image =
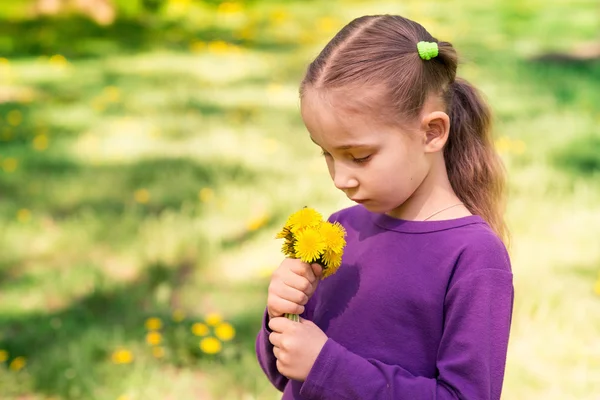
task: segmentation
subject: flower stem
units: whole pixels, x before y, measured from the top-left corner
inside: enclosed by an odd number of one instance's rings
[[[299,315],[297,314],[289,314],[285,313],[284,316],[289,319],[296,322],[300,322],[299,319]]]

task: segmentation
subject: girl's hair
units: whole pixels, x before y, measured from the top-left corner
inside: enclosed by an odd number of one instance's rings
[[[456,51],[450,43],[438,41],[419,24],[403,17],[390,15],[376,15],[357,18],[344,27],[326,46],[308,68],[300,88],[300,97],[309,88],[344,94],[351,88],[362,90],[362,99],[343,95],[346,110],[357,112],[371,111],[374,117],[387,124],[401,124],[403,120],[417,118],[429,94],[436,94],[444,101],[450,120],[450,134],[444,150],[444,157],[450,182],[455,192],[471,213],[482,216],[502,240],[508,241],[508,234],[503,217],[505,179],[503,165],[495,150],[491,136],[491,112],[477,90],[466,81],[456,77],[458,59]],[[439,55],[429,60],[421,60],[416,47],[419,41],[438,42]],[[380,89],[376,97],[371,96],[370,88]]]

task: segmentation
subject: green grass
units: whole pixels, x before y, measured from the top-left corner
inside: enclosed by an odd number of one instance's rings
[[[0,349],[9,352],[9,359],[0,365],[2,399],[278,399],[254,358],[254,339],[265,305],[268,274],[282,260],[274,234],[287,215],[307,203],[327,214],[350,204],[331,184],[324,164],[305,131],[299,115],[297,88],[307,64],[339,27],[357,15],[385,12],[398,13],[422,22],[438,39],[452,41],[464,57],[461,72],[483,90],[495,110],[498,144],[508,169],[510,195],[507,216],[512,235],[511,253],[517,293],[504,391],[505,399],[595,399],[600,391],[600,297],[593,292],[600,275],[600,155],[600,62],[554,63],[532,60],[545,51],[563,51],[597,36],[600,18],[593,2],[529,1],[447,4],[436,2],[251,2],[238,14],[222,15],[214,3],[198,3],[185,13],[173,6],[151,16],[127,15],[110,28],[99,28],[82,18],[24,20],[14,7],[0,26],[0,96]],[[190,327],[215,311],[236,328],[236,335],[216,357],[202,353]],[[156,360],[145,340],[144,322],[151,316],[163,319],[165,357]],[[115,365],[110,357],[119,347],[133,352],[131,364]],[[17,356],[27,357],[26,367],[17,373],[7,366]],[[184,310],[186,318],[178,323],[171,318],[173,311]]]

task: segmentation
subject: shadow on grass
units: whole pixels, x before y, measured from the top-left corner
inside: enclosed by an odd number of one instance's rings
[[[65,309],[46,313],[39,312],[17,316],[0,316],[0,348],[8,351],[11,359],[19,355],[27,358],[28,384],[22,387],[6,387],[7,392],[16,396],[37,392],[48,396],[59,395],[64,399],[85,398],[95,398],[99,390],[108,385],[112,389],[119,390],[117,382],[124,381],[129,374],[143,370],[142,375],[169,365],[178,368],[203,368],[203,360],[233,367],[240,357],[252,357],[256,332],[260,326],[260,310],[251,310],[230,319],[238,334],[232,343],[224,343],[224,357],[208,357],[200,352],[198,346],[199,338],[190,333],[194,318],[178,322],[171,320],[172,305],[175,295],[186,283],[192,271],[190,265],[153,265],[147,268],[144,275],[132,282],[109,288],[100,275],[94,290],[75,301]],[[163,320],[164,344],[167,349],[167,356],[160,360],[154,360],[149,346],[145,343],[146,331],[144,323],[148,317],[159,317]],[[133,363],[142,365],[135,368],[112,364],[111,356],[120,346],[129,350],[135,355]],[[246,295],[243,290],[254,292],[267,290],[261,285],[235,291],[230,300]],[[166,287],[171,294],[167,301],[159,300]]]
[[[178,21],[161,20],[158,16],[144,15],[134,18],[119,17],[112,25],[102,26],[83,16],[73,15],[53,18],[45,17],[22,21],[0,20],[0,37],[5,39],[0,45],[0,54],[6,57],[25,57],[60,54],[70,59],[92,58],[101,57],[106,54],[139,52],[158,47],[177,49],[189,49],[190,43],[196,40],[207,41],[224,41],[267,51],[292,51],[298,47],[297,43],[275,41],[266,37],[250,41],[239,39],[237,33],[229,29],[211,28],[204,28],[200,25],[182,24]]]
[[[0,209],[7,213],[6,217],[12,217],[17,208],[27,208],[40,212],[47,213],[54,218],[65,218],[83,211],[92,211],[100,217],[120,215],[129,207],[136,204],[136,192],[144,214],[156,214],[166,209],[178,209],[186,202],[198,203],[198,191],[204,187],[218,188],[222,184],[252,185],[258,178],[258,172],[241,165],[223,160],[219,162],[210,162],[179,158],[179,159],[162,158],[148,159],[131,164],[99,165],[82,164],[68,159],[46,154],[32,154],[20,163],[19,169],[10,174],[0,174],[0,189],[3,195],[0,201]]]
[[[585,106],[589,112],[600,112],[600,60],[595,60],[574,60],[566,62],[552,62],[548,60],[534,60],[523,63],[519,69],[522,72],[521,79],[527,79],[540,84],[540,90],[546,91],[550,90],[554,95],[560,104],[578,107]]]

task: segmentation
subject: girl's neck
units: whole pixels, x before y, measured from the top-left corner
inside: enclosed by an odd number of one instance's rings
[[[409,198],[400,206],[386,214],[395,218],[407,220],[422,221],[426,219],[430,221],[435,220],[445,220],[459,218],[472,215],[464,205],[453,206],[462,203],[462,202],[453,190],[448,177],[443,157],[440,157],[441,163],[439,159],[434,162],[429,172],[421,184]]]

